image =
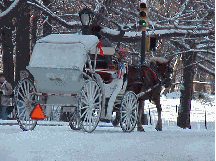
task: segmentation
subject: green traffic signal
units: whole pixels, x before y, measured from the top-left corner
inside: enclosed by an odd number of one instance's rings
[[[144,20],[140,20],[139,23],[140,26],[146,26],[146,21]]]

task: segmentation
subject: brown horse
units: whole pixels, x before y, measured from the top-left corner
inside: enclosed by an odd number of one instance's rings
[[[150,59],[149,64],[150,62],[150,67],[144,66],[132,66],[132,65],[128,67],[128,73],[126,76],[127,82],[128,80],[126,91],[132,91],[139,95],[140,93],[140,97],[138,99],[139,103],[138,110],[138,119],[137,126],[138,126],[137,130],[140,131],[144,131],[141,121],[141,117],[143,113],[144,100],[150,99],[148,100],[152,101],[156,105],[158,114],[158,121],[156,126],[156,130],[158,131],[162,131],[162,126],[161,111],[162,109],[160,103],[160,96],[161,86],[163,86],[167,87],[171,85],[170,74],[172,73],[172,69],[170,66],[170,62],[172,58],[168,60],[164,58],[156,57],[154,57]],[[141,97],[141,91],[143,95]]]

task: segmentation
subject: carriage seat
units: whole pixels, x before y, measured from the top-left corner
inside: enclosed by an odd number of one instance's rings
[[[96,51],[97,49],[96,47],[92,49],[90,53],[91,53],[91,60],[92,66],[94,65],[95,53],[97,53],[96,66],[96,70],[95,72],[100,75],[102,79],[105,84],[111,83],[112,79],[116,76],[114,76],[116,72],[115,71],[115,67],[113,67],[112,60],[112,55],[114,55],[115,51],[116,50],[112,47],[102,47],[103,52],[104,56],[100,55],[99,52],[100,51]],[[87,66],[88,68],[88,65]]]
[[[95,57],[95,53],[97,53],[96,65],[96,69],[108,69],[110,64],[112,64],[112,55],[114,55],[115,51],[116,50],[112,47],[102,47],[103,52],[104,56],[100,55],[98,50],[97,52],[96,50],[98,49],[99,51],[99,49],[95,47],[95,48],[92,49],[90,53],[91,53],[91,58],[92,64],[93,64]]]
[[[103,81],[103,83],[108,84],[112,82],[112,79],[117,77],[116,72],[117,71],[107,70],[97,70],[97,68],[95,72],[100,75]]]

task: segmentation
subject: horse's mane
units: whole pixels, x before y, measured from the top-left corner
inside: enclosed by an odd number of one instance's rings
[[[169,62],[168,61],[168,60],[162,57],[152,57],[151,59],[150,57],[149,63],[152,63],[156,65],[157,62],[161,64]]]

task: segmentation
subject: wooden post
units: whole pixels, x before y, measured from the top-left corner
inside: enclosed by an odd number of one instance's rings
[[[151,126],[152,124],[151,119],[150,108],[149,109],[149,114],[150,122],[149,120]]]
[[[141,47],[141,66],[145,61],[145,32],[146,31],[142,30],[142,34]]]
[[[207,121],[206,118],[207,120],[206,116],[207,118],[206,113],[206,107],[205,109],[205,127],[207,130]]]

